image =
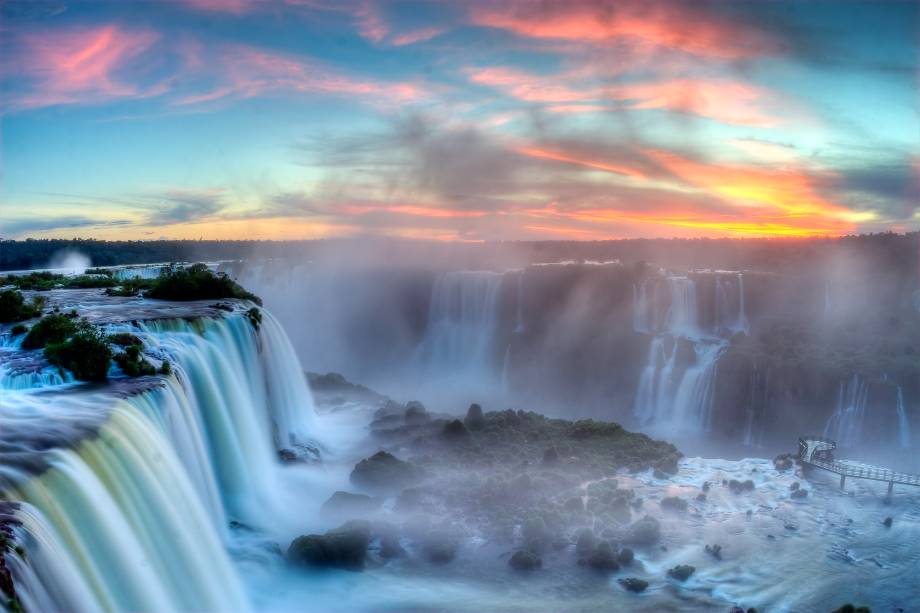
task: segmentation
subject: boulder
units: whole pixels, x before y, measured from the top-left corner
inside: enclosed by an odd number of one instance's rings
[[[871,613],[871,609],[869,607],[861,606],[856,606],[850,603],[847,603],[836,609],[831,613]]]
[[[391,491],[401,489],[419,480],[420,476],[419,471],[411,465],[384,451],[379,451],[374,455],[359,462],[353,470],[350,476],[351,482],[357,486],[370,491]]]
[[[594,533],[591,528],[583,528],[578,531],[576,538],[576,553],[581,556],[588,556],[594,551],[596,540]]]
[[[521,530],[524,541],[527,546],[537,549],[541,547],[548,539],[548,535],[546,523],[542,517],[535,515],[526,519],[522,525]]]
[[[407,426],[412,426],[423,425],[431,420],[431,417],[424,406],[419,401],[411,401],[406,405],[407,407],[404,416],[404,421]]]
[[[605,571],[614,571],[619,570],[620,566],[617,560],[612,547],[608,542],[605,541],[598,544],[590,555],[587,560],[588,565],[596,570]]]
[[[624,548],[619,551],[617,556],[617,560],[622,566],[626,566],[631,564],[634,560],[635,556],[633,550],[629,548]]]
[[[660,526],[657,520],[649,516],[645,516],[628,527],[622,541],[626,544],[642,546],[656,544],[660,539]]]
[[[363,569],[370,537],[370,528],[366,521],[352,520],[333,530],[327,532],[323,535],[309,535],[296,538],[291,544],[287,553],[288,562],[298,565],[338,568],[356,571]]]
[[[793,491],[789,496],[793,499],[803,499],[807,497],[808,491],[804,489],[800,488]]]
[[[473,431],[482,429],[485,425],[485,420],[481,406],[475,403],[470,405],[467,413],[464,419],[464,423],[468,429]]]
[[[695,571],[695,567],[690,565],[679,565],[668,570],[668,576],[679,581],[686,581]]]
[[[773,461],[775,469],[778,471],[783,472],[790,470],[795,465],[795,456],[787,453],[785,454],[781,454],[775,457]]]
[[[748,491],[753,491],[755,488],[755,483],[751,480],[747,480],[743,482],[733,479],[728,482],[729,489],[734,493],[739,494]]]
[[[620,578],[618,581],[625,589],[636,593],[640,593],[647,589],[648,585],[648,582],[638,578],[631,577],[627,578]]]
[[[458,545],[455,541],[445,537],[446,538],[430,538],[423,543],[422,550],[428,560],[436,564],[446,564],[452,561],[456,556]]]
[[[336,491],[321,507],[320,512],[325,515],[330,515],[338,517],[351,519],[368,515],[376,511],[380,507],[380,502],[366,495],[360,494],[356,494],[343,491]]]
[[[722,547],[723,546],[716,544],[712,545],[705,545],[705,551],[718,560],[722,559],[721,555]]]
[[[542,567],[542,559],[532,552],[525,550],[517,550],[509,560],[509,565],[516,570],[527,571],[534,570]]]
[[[681,511],[686,511],[688,507],[687,501],[681,498],[674,496],[662,498],[660,504],[661,508],[666,510]]]
[[[891,527],[893,523],[893,518],[889,516],[890,517],[886,517],[882,524],[887,528]]]
[[[453,442],[465,442],[470,440],[471,436],[470,430],[458,418],[445,424],[441,434],[446,439]]]

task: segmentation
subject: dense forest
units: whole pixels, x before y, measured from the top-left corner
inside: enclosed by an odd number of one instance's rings
[[[303,260],[334,259],[371,262],[448,263],[457,268],[477,268],[512,267],[543,262],[620,260],[626,263],[649,262],[672,268],[720,268],[754,270],[770,272],[794,272],[837,264],[857,265],[909,274],[917,272],[920,255],[920,231],[906,234],[885,233],[834,238],[788,239],[632,239],[601,241],[549,241],[535,242],[515,241],[480,243],[445,243],[373,238],[300,241],[213,241],[175,240],[153,241],[104,241],[89,239],[54,239],[0,240],[0,270],[21,270],[47,267],[55,255],[75,251],[87,256],[94,266],[167,262],[230,260],[252,258],[289,258]]]

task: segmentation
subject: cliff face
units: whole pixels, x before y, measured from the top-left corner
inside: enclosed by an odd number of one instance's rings
[[[336,370],[396,394],[459,406],[472,400],[578,415],[600,415],[652,430],[694,433],[748,446],[788,445],[790,433],[825,433],[844,438],[851,445],[883,444],[901,447],[915,442],[908,425],[920,422],[920,317],[914,301],[916,281],[908,269],[893,271],[866,264],[836,269],[811,265],[798,274],[725,271],[674,271],[643,264],[604,264],[534,265],[501,273],[430,270],[423,268],[357,268],[334,271],[306,266],[282,271],[254,267],[242,279],[263,297],[291,332],[305,367],[316,371]]]

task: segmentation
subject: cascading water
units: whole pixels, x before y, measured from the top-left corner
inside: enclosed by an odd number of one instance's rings
[[[479,377],[486,381],[495,375],[495,357],[502,274],[488,271],[456,271],[443,274],[436,279],[433,287],[426,333],[416,352],[422,371],[437,379],[461,380]]]
[[[737,332],[749,333],[749,324],[746,314],[744,278],[742,273],[737,273],[733,279],[725,277],[721,274],[715,275],[715,314],[714,333],[719,336],[728,336]],[[737,300],[732,296],[734,292],[737,284]]]
[[[310,447],[313,403],[290,344],[274,317],[264,311],[259,332],[241,312],[215,319],[159,320],[133,325],[107,325],[109,331],[128,331],[141,338],[150,357],[170,360],[174,373],[160,380],[120,380],[129,386],[128,393],[99,392],[81,405],[79,387],[65,397],[77,407],[69,412],[57,397],[38,390],[5,393],[0,433],[0,457],[13,468],[0,470],[0,485],[4,498],[19,502],[15,540],[24,544],[27,556],[7,555],[19,597],[28,611],[54,612],[137,611],[247,611],[250,603],[227,552],[227,525],[230,518],[258,527],[274,516],[276,486],[282,468],[275,448]],[[57,434],[66,440],[51,448],[44,437],[21,445],[2,440],[4,432],[21,440],[30,420],[38,420],[30,431]],[[48,428],[48,415],[53,409],[58,428]]]
[[[839,389],[837,407],[825,425],[824,436],[836,441],[840,447],[855,447],[861,440],[868,399],[869,387],[858,375],[854,375],[847,384],[841,383]]]
[[[908,449],[911,445],[911,439],[910,428],[904,404],[904,399],[902,387],[898,385],[897,390],[897,399],[896,410],[898,422],[898,444],[903,449]]]
[[[648,289],[648,279],[644,279],[633,286],[634,297],[633,320],[633,329],[637,332],[646,334],[651,333],[651,307],[649,302]]]
[[[691,338],[696,338],[700,336],[697,302],[696,285],[692,279],[685,277],[673,277],[669,279],[671,301],[667,316],[668,331],[673,335]]]
[[[670,303],[667,312],[666,332],[651,338],[648,360],[640,375],[633,411],[640,423],[654,430],[664,429],[693,432],[706,432],[710,427],[717,362],[725,350],[725,342],[717,338],[704,338],[700,331],[695,280],[686,277],[668,278]],[[650,329],[650,314],[653,309],[649,302],[644,281],[636,288],[634,304],[634,329],[642,333]],[[680,352],[681,344],[692,347],[692,352]]]

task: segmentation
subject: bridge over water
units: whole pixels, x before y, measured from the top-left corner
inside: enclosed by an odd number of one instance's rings
[[[832,472],[840,475],[840,489],[844,488],[847,477],[866,479],[880,481],[888,483],[888,496],[892,494],[894,484],[920,486],[920,475],[901,473],[882,468],[863,465],[854,465],[835,460],[833,453],[836,448],[836,442],[822,437],[809,436],[799,438],[798,458],[803,464]]]

